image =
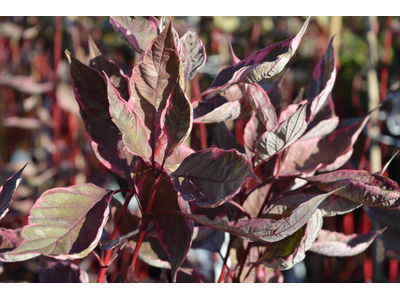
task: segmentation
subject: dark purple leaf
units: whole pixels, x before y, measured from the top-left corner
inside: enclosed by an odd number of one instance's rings
[[[47,260],[41,262],[39,266],[39,277],[40,283],[89,283],[88,274],[78,266],[67,261],[51,261]]]
[[[21,175],[27,164],[24,164],[26,165],[15,174],[9,178],[4,182],[3,186],[0,187],[0,221],[2,220],[8,211],[12,201],[12,197],[21,180]]]
[[[312,79],[307,89],[307,100],[312,102],[311,107],[311,119],[322,109],[328,100],[328,97],[332,90],[335,80],[336,76],[335,55],[334,51],[333,44],[334,37],[332,37],[329,44],[327,49],[323,56],[319,60],[315,69],[314,70]]]
[[[135,161],[134,155],[129,152],[125,147],[122,140],[120,132],[111,119],[109,112],[109,104],[107,90],[107,85],[102,75],[93,69],[85,65],[80,62],[68,52],[66,53],[71,65],[71,75],[75,96],[79,105],[81,115],[85,123],[86,128],[92,140],[92,147],[97,157],[107,168],[130,181],[131,166]]]
[[[257,179],[252,171],[251,163],[241,154],[236,150],[228,151],[214,148],[199,151],[192,154],[185,159],[175,172],[170,175],[173,179],[175,188],[182,196],[186,200],[194,200],[197,205],[204,207],[217,207],[233,197],[240,189],[243,184],[250,178]]]
[[[129,96],[128,78],[118,66],[112,61],[105,58],[99,50],[96,45],[91,36],[89,36],[90,65],[90,67],[96,70],[103,75],[103,72],[109,77],[112,84],[117,88],[121,95],[124,100],[129,100],[130,94]]]

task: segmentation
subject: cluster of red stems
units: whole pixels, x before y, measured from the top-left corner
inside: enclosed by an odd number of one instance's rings
[[[58,264],[71,269],[80,281],[85,281],[85,274],[80,268],[61,261],[81,259],[92,253],[99,261],[98,283],[106,281],[107,267],[117,259],[123,249],[132,253],[131,262],[118,278],[118,282],[139,282],[135,267],[138,258],[152,266],[171,270],[170,280],[175,282],[181,272],[202,282],[204,277],[186,258],[191,248],[203,248],[219,253],[223,259],[222,271],[212,280],[220,282],[283,282],[282,273],[304,259],[307,251],[329,256],[354,256],[364,251],[381,232],[376,231],[361,235],[347,235],[322,229],[323,218],[348,213],[363,205],[390,210],[399,208],[400,187],[394,181],[382,176],[387,166],[379,173],[340,169],[351,158],[354,143],[369,119],[370,113],[356,124],[338,129],[339,120],[335,113],[331,93],[336,76],[335,57],[332,40],[315,68],[304,98],[302,94],[283,111],[281,107],[281,77],[266,91],[256,82],[279,74],[297,50],[309,22],[309,17],[296,36],[258,51],[243,60],[237,59],[231,46],[232,64],[221,71],[206,91],[190,100],[186,94],[190,82],[206,61],[205,47],[196,33],[189,31],[180,38],[170,19],[149,17],[109,17],[116,33],[141,57],[128,78],[116,64],[103,56],[93,41],[89,39],[90,59],[89,65],[84,64],[66,51],[70,63],[73,88],[95,155],[103,165],[126,180],[129,188],[111,191],[90,183],[45,191],[31,209],[27,225],[16,230],[0,228],[0,261],[7,263],[26,260],[42,255],[60,260]],[[219,135],[215,137],[217,147],[195,151],[183,143],[191,133],[193,123],[218,123]],[[4,183],[0,191],[0,219],[6,215],[22,175],[22,169]],[[130,216],[128,208],[131,199],[136,200],[142,216],[131,223],[130,233],[122,234],[120,230],[123,219]],[[240,145],[224,123],[239,118],[247,121],[244,132],[244,145]],[[126,193],[125,203],[116,209],[110,204],[115,193]],[[104,228],[109,219],[114,223],[114,229],[104,241]],[[221,246],[225,236],[229,238],[228,250],[221,254]]]

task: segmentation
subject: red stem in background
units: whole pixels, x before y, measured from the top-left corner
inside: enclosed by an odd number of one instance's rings
[[[220,276],[218,282],[218,283],[222,283],[224,281],[226,269],[227,269],[227,259],[228,261],[230,251],[232,246],[235,239],[236,238],[231,235],[227,250],[225,257],[223,261],[223,265]]]
[[[110,240],[114,240],[117,236],[119,231],[119,228],[122,222],[124,216],[126,212],[131,199],[133,196],[133,194],[128,194],[125,199],[125,201],[120,213],[117,219],[114,229],[110,238]],[[112,252],[112,248],[105,253],[105,255],[103,261],[103,265],[100,270],[98,277],[97,283],[102,283],[107,270],[108,265]]]
[[[59,144],[58,141],[61,136],[61,128],[62,124],[61,123],[62,113],[61,109],[57,103],[56,93],[54,88],[53,95],[53,139],[56,146],[56,150],[53,155],[53,162],[57,170],[59,167],[61,158],[59,149],[58,148]],[[62,56],[62,16],[55,16],[55,23],[54,46],[54,70],[56,71]],[[57,72],[54,72],[55,77],[54,81],[57,82],[58,80],[57,76]]]

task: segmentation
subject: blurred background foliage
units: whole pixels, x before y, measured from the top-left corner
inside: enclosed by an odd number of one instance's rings
[[[21,184],[15,194],[11,211],[2,222],[1,227],[16,228],[26,225],[30,208],[41,193],[50,188],[88,182],[111,189],[124,188],[124,182],[103,167],[93,155],[72,89],[68,63],[64,54],[65,49],[69,50],[81,61],[88,62],[88,38],[90,34],[104,55],[115,61],[128,76],[139,57],[114,32],[107,17],[32,17],[0,17],[0,167],[1,183],[29,161]],[[313,17],[295,57],[289,63],[283,81],[283,108],[290,104],[307,85],[318,60],[325,50],[332,35],[336,35],[334,44],[337,57],[338,74],[333,92],[336,113],[345,124],[365,115],[369,109],[370,96],[368,89],[371,83],[368,73],[371,69],[377,73],[379,101],[384,103],[374,126],[380,130],[371,135],[367,129],[358,139],[352,159],[345,167],[371,170],[371,159],[378,158],[378,164],[385,164],[400,146],[400,99],[396,84],[400,78],[400,17]],[[400,256],[400,223],[397,212],[378,211],[360,209],[348,215],[325,219],[324,227],[349,234],[366,232],[376,227],[389,226],[388,230],[368,251],[353,258],[329,258],[310,253],[304,261],[283,274],[286,282],[398,282],[398,260]],[[197,31],[207,49],[207,62],[194,79],[188,93],[192,97],[205,90],[219,71],[230,64],[229,39],[237,56],[242,59],[257,50],[295,35],[305,19],[301,17],[190,17],[174,17],[174,25],[181,37],[189,29]],[[10,264],[0,264],[0,281],[39,281],[38,271],[42,258],[37,258],[29,261]],[[215,135],[213,124],[206,124],[207,145],[201,144],[199,125],[195,125],[190,139],[191,147],[198,150],[205,146],[213,146]],[[95,280],[98,268],[95,258],[89,254],[79,265],[87,271],[91,282]],[[165,273],[143,265],[140,276],[145,281],[157,281]],[[400,182],[399,161],[396,157],[385,175]],[[247,123],[239,118],[230,127],[241,143],[240,129]],[[110,270],[112,280],[118,275],[118,266],[112,266]],[[266,90],[276,78],[260,82]],[[378,147],[379,156],[368,154],[373,145]],[[127,259],[122,255],[120,265]]]

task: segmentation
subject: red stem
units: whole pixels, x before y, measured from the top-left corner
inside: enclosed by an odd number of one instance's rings
[[[139,233],[139,237],[133,254],[132,261],[132,268],[134,272],[135,268],[135,267],[139,251],[142,243],[144,239],[147,228],[149,221],[149,217],[151,213],[151,210],[154,199],[158,186],[162,183],[163,179],[160,179],[160,177],[157,177],[154,183],[150,194],[148,203],[147,205],[146,214],[143,219],[143,221],[141,225]]]
[[[222,283],[224,281],[226,269],[227,269],[227,259],[228,261],[230,251],[234,241],[236,237],[233,237],[231,234],[230,239],[227,251],[223,262],[223,266],[221,272],[218,282],[218,283]]]
[[[133,194],[128,194],[126,197],[124,204],[119,215],[115,226],[111,236],[110,240],[112,240],[116,238],[119,231],[119,228],[122,222],[124,216],[126,212],[130,201],[133,196]],[[112,252],[112,248],[105,253],[105,255],[103,261],[103,267],[101,267],[98,277],[97,283],[102,283],[104,279]]]

